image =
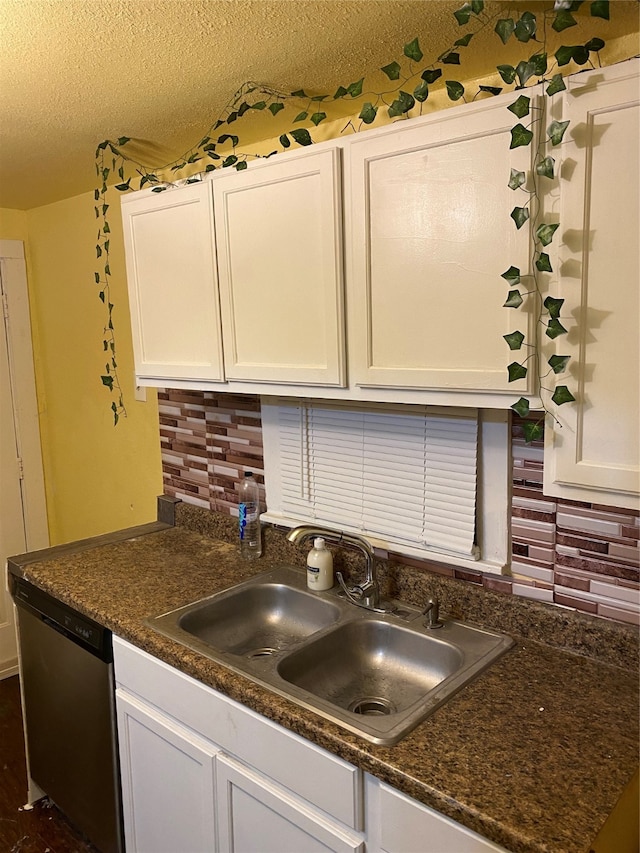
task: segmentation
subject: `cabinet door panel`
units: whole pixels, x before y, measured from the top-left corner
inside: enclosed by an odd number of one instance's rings
[[[247,171],[216,175],[214,186],[218,257],[223,316],[225,360],[229,379],[344,385],[344,360],[339,150],[333,149],[324,152],[299,154],[293,159],[257,165]]]
[[[560,219],[563,232],[560,295],[566,298],[563,314],[576,320],[568,335],[556,340],[556,353],[571,356],[569,383],[577,400],[556,411],[561,425],[549,424],[545,463],[545,493],[635,508],[640,502],[640,339],[637,331],[640,314],[640,256],[637,249],[640,230],[640,160],[640,78],[637,61],[612,69],[602,80],[602,72],[591,76],[592,83],[576,78],[565,97],[565,118],[571,121],[563,158],[568,177],[562,182]]]
[[[342,829],[334,823],[267,779],[229,757],[221,754],[216,763],[216,790],[220,849],[232,853],[281,853],[288,851],[295,853],[359,853],[364,846],[360,836]]]
[[[518,202],[508,187],[509,167],[525,170],[530,167],[531,149],[509,149],[513,115],[506,110],[510,101],[503,98],[477,106],[447,111],[430,120],[395,128],[393,132],[350,143],[351,286],[354,292],[348,330],[355,335],[355,378],[358,385],[522,393],[529,390],[526,379],[508,384],[507,365],[511,359],[503,335],[513,331],[514,313],[502,307],[508,290],[501,275],[509,266],[526,267],[529,249],[527,227],[517,230],[508,214]],[[528,331],[528,315],[519,314],[518,322]]]
[[[153,195],[149,193],[123,198],[122,207],[136,373],[139,377],[189,379],[220,381],[224,378],[213,229],[213,202],[210,182],[202,182]]]
[[[119,690],[117,694],[117,708],[126,846],[128,853],[176,853],[181,850],[190,853],[212,853],[216,850],[214,811],[214,758],[216,751],[211,745],[143,703]]]

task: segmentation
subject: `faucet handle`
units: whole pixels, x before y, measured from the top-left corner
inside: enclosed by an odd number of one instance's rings
[[[364,590],[360,586],[355,586],[350,589],[347,587],[342,574],[339,570],[336,574],[336,577],[342,589],[349,600],[356,605],[360,605],[364,595]]]
[[[428,600],[427,604],[421,614],[427,616],[424,625],[429,629],[435,629],[443,627],[443,622],[439,620],[439,601],[436,595]]]

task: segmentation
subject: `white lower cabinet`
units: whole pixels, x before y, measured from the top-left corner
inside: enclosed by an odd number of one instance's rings
[[[114,638],[117,714],[122,783],[126,853],[366,853],[504,853],[503,849],[429,808],[408,797],[348,763],[120,639]]]
[[[379,853],[506,853],[505,849],[491,842],[447,817],[392,788],[367,774],[365,782],[367,801],[367,849]]]

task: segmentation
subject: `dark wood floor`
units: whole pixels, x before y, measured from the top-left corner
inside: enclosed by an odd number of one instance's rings
[[[0,853],[99,853],[66,819],[58,809],[46,799],[36,804],[32,810],[24,810],[27,792],[25,756],[18,676],[14,676],[0,681]]]

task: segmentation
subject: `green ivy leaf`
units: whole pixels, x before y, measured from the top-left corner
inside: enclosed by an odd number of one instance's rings
[[[530,61],[526,61],[522,60],[516,67],[516,72],[520,86],[524,86],[529,79],[535,74],[535,65]]]
[[[585,44],[585,48],[590,52],[597,52],[603,49],[606,43],[601,39],[596,37],[590,40]]]
[[[530,444],[535,441],[541,440],[544,434],[543,423],[542,421],[533,422],[531,421],[526,421],[523,425],[523,429],[525,441],[526,444]]]
[[[308,117],[308,112],[304,111],[302,111],[293,119],[294,123],[306,120]]]
[[[583,65],[589,61],[589,51],[585,45],[579,45],[574,48],[573,57],[574,62],[579,65]]]
[[[544,306],[547,310],[551,318],[555,319],[559,318],[564,299],[555,298],[548,295],[544,301]]]
[[[228,140],[230,140],[233,148],[235,148],[238,144],[239,138],[235,135],[225,133],[220,136],[217,141],[218,144],[224,144]]]
[[[515,169],[511,168],[510,179],[508,185],[510,189],[515,190],[521,187],[526,181],[526,173],[523,171],[519,171]]]
[[[241,161],[235,164],[235,168],[237,171],[241,171],[247,169],[248,165],[246,161]]]
[[[484,0],[471,0],[471,6],[472,12],[476,15],[480,15],[484,8]]]
[[[222,164],[223,168],[226,168],[233,165],[238,161],[238,157],[235,155],[229,155],[223,162]]]
[[[347,88],[347,93],[353,98],[359,97],[362,93],[364,77],[359,80],[350,84]]]
[[[529,115],[530,109],[530,98],[522,94],[514,103],[506,108],[513,113],[519,118]]]
[[[541,253],[535,263],[536,268],[541,272],[552,272],[553,270],[551,264],[549,255],[546,253]]]
[[[425,102],[429,95],[429,90],[428,85],[425,80],[419,83],[414,90],[413,95],[416,100],[420,102]]]
[[[526,367],[516,362],[510,363],[507,368],[508,372],[508,381],[512,382],[526,377],[528,370]]]
[[[290,134],[299,145],[303,146],[307,146],[312,144],[312,140],[309,133],[308,129],[299,129],[291,131],[290,130]]]
[[[254,103],[249,107],[252,109],[260,111],[265,109],[267,105],[266,101],[262,100]]]
[[[507,296],[507,299],[502,307],[513,308],[518,308],[522,305],[523,301],[521,294],[518,290],[510,290]]]
[[[479,85],[479,91],[486,92],[494,96],[499,95],[502,91],[502,87],[495,87],[483,85]]]
[[[561,9],[556,14],[556,16],[552,24],[552,29],[557,32],[561,32],[565,29],[576,25],[577,22],[569,10]]]
[[[460,26],[467,24],[469,22],[472,12],[472,8],[471,3],[466,2],[461,8],[457,10],[453,13]]]
[[[566,85],[564,82],[564,77],[559,73],[553,76],[547,87],[546,91],[547,95],[551,96],[561,91],[566,90]]]
[[[290,147],[291,144],[289,139],[286,133],[282,134],[279,138],[280,143],[285,149],[289,147]]]
[[[474,33],[469,33],[454,42],[454,46],[459,46],[463,47],[467,47],[473,37]]]
[[[230,124],[236,121],[238,117],[238,113],[237,111],[233,111],[231,112],[230,112],[226,119],[227,124]]]
[[[274,116],[280,111],[284,109],[284,104],[280,102],[274,102],[269,105],[268,109],[272,114]]]
[[[552,355],[548,360],[548,363],[552,369],[555,374],[559,374],[564,372],[571,357],[569,356]]]
[[[559,406],[569,402],[575,401],[575,397],[573,395],[565,385],[556,388],[552,396],[552,400],[555,404]]]
[[[312,103],[313,102],[321,102],[325,100],[327,100],[328,96],[326,95],[318,95],[311,98]]]
[[[455,51],[451,51],[441,57],[442,64],[451,64],[460,65],[460,54]]]
[[[347,94],[347,90],[344,86],[339,86],[335,93],[333,97],[334,100],[343,97]]]
[[[515,26],[515,35],[518,40],[525,43],[532,39],[535,35],[537,27],[536,18],[534,14],[526,11],[517,22]]]
[[[522,124],[517,124],[516,126],[511,128],[511,144],[508,148],[519,148],[530,143],[533,138],[533,132],[531,131]]]
[[[556,146],[561,143],[566,130],[570,123],[569,120],[561,122],[554,120],[549,126],[547,130],[549,138],[553,146]]]
[[[404,91],[400,91],[397,99],[393,101],[392,105],[388,110],[388,116],[393,117],[407,113],[415,104],[415,100],[412,95]]]
[[[456,101],[463,97],[464,93],[464,86],[460,83],[456,81],[445,81],[448,96],[452,101]]]
[[[95,279],[95,283],[98,284],[100,283],[100,274],[97,272],[95,272],[94,275]]]
[[[509,65],[498,65],[497,69],[501,77],[506,84],[509,85],[513,83],[516,77],[516,70],[513,66]]]
[[[563,45],[556,51],[555,56],[559,66],[561,67],[567,64],[573,60],[576,47],[572,46]]]
[[[108,375],[103,375],[101,376],[102,384],[107,387],[108,387],[111,392],[113,389],[113,384],[114,380],[112,376]]]
[[[157,186],[151,189],[151,191],[155,193],[158,193],[166,191],[167,187],[165,186]]]
[[[500,276],[504,279],[512,286],[518,285],[521,281],[520,269],[512,266]]]
[[[410,42],[404,45],[404,55],[408,58],[419,63],[423,57],[423,53],[420,48],[418,38],[415,38]]]
[[[359,115],[359,118],[366,124],[371,124],[375,120],[377,113],[377,107],[374,107],[370,102],[366,102],[363,106]]]
[[[564,334],[567,334],[567,330],[562,325],[558,319],[550,320],[546,330],[546,335],[552,340]]]
[[[429,85],[433,84],[438,78],[442,76],[442,69],[427,69],[421,74],[421,78]]]
[[[97,245],[96,248],[96,257],[99,258],[102,256],[102,249],[100,245]]]
[[[99,297],[104,304],[105,301],[105,293],[104,291],[100,291],[99,293]]]
[[[502,40],[503,44],[506,44],[514,32],[515,30],[515,21],[511,18],[497,20],[494,30]]]
[[[401,66],[395,61],[381,68],[381,71],[391,80],[398,80],[400,76]]]
[[[529,219],[530,215],[528,208],[524,207],[515,207],[512,211],[510,215],[516,225],[516,228],[519,230],[526,222]]]
[[[546,51],[541,53],[538,53],[531,56],[529,62],[533,68],[534,75],[538,76],[542,76],[546,73],[548,64]]]
[[[510,350],[517,350],[521,349],[523,342],[525,338],[525,335],[519,331],[514,332],[503,336],[503,337],[509,346]]]
[[[550,224],[542,223],[536,230],[536,238],[541,242],[543,246],[547,246],[552,242],[555,231],[559,228],[559,223],[555,224]]]
[[[606,20],[610,19],[609,5],[609,0],[595,0],[591,3],[590,12],[592,17],[598,17]]]
[[[327,115],[325,112],[317,112],[312,115],[311,118],[312,123],[316,126],[320,123],[326,119]]]
[[[516,403],[512,404],[510,408],[516,412],[521,417],[525,417],[529,414],[530,406],[529,401],[522,396]]]
[[[554,178],[554,170],[555,162],[554,158],[550,157],[546,157],[538,163],[536,167],[536,171],[538,175],[546,177],[552,179]]]
[[[308,96],[304,90],[300,89],[291,93],[292,98],[293,97],[302,98],[307,98]]]

